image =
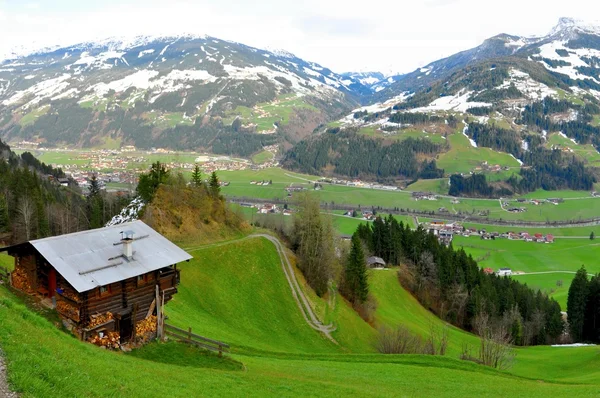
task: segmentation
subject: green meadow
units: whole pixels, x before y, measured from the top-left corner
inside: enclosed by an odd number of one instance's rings
[[[374,343],[378,327],[403,325],[415,333],[426,335],[432,325],[440,327],[444,324],[424,308],[399,285],[395,269],[369,272],[369,279],[372,293],[378,303],[372,324],[365,323],[340,296],[318,298],[300,281],[313,307],[326,323],[332,323],[338,328],[332,334],[339,344],[334,344],[309,327],[300,315],[284,277],[274,245],[261,238],[252,238],[218,246],[201,246],[192,251],[195,260],[181,265],[182,279],[178,294],[167,306],[168,322],[183,327],[191,326],[195,332],[231,343],[232,355],[222,358],[179,343],[154,343],[130,353],[107,351],[75,339],[56,326],[53,314],[25,307],[20,296],[0,285],[0,345],[6,358],[8,382],[25,398],[64,396],[100,397],[281,396],[399,396],[439,397],[490,396],[533,397],[563,396],[594,397],[598,391],[598,350],[594,347],[571,348],[533,347],[518,349],[514,367],[508,371],[499,371],[457,359],[463,344],[478,345],[474,335],[450,327],[449,353],[443,357],[411,355],[383,355],[375,353]]]

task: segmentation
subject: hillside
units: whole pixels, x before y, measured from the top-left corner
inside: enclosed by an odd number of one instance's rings
[[[303,60],[287,52],[263,50],[207,36],[183,35],[175,37],[156,37],[116,38],[25,54],[0,61],[0,137],[9,141],[27,140],[50,146],[67,144],[81,147],[134,145],[141,148],[161,147],[177,149],[201,149],[213,152],[247,156],[266,146],[280,141],[294,142],[312,132],[314,128],[348,110],[355,102],[351,93],[366,89],[358,80],[336,74],[320,65]]]
[[[289,293],[279,288],[282,276],[274,249],[265,241],[248,240],[230,244],[229,253],[239,253],[229,259],[222,255],[224,246],[209,246],[194,252],[196,259],[182,270],[182,291],[168,306],[169,321],[194,326],[194,331],[231,341],[235,352],[232,359],[243,363],[244,371],[233,361],[226,361],[174,344],[152,345],[133,355],[103,350],[70,337],[41,315],[28,309],[17,296],[0,285],[0,344],[8,363],[8,381],[27,397],[73,395],[95,397],[117,395],[156,397],[164,396],[185,397],[192,395],[217,396],[228,395],[267,396],[334,395],[339,393],[366,396],[391,396],[401,391],[408,396],[460,397],[466,395],[544,397],[561,395],[595,396],[597,388],[593,363],[595,356],[589,348],[578,349],[520,348],[514,374],[503,373],[451,358],[407,355],[393,356],[341,353],[341,349],[324,340],[297,316]],[[372,285],[380,303],[378,322],[405,322],[411,330],[424,330],[434,318],[400,288],[393,271],[382,271],[372,275]],[[570,365],[586,371],[561,373],[537,371],[535,379],[528,378],[533,365],[545,361],[550,366],[563,361],[565,350],[583,355],[570,355]],[[252,293],[253,278],[266,290]],[[239,280],[251,282],[247,290],[241,290]],[[472,338],[459,332],[451,334],[461,340]],[[340,318],[340,330],[351,326]],[[371,351],[367,345],[355,352]]]
[[[399,185],[419,179],[433,179],[455,175],[484,174],[486,182],[467,178],[451,180],[449,193],[454,196],[496,197],[523,194],[541,188],[547,191],[565,189],[591,191],[599,176],[598,165],[600,142],[600,28],[563,18],[550,34],[544,37],[530,38],[502,35],[491,38],[478,47],[436,62],[407,75],[374,95],[374,103],[356,109],[335,123],[330,123],[320,136],[308,138],[287,152],[285,165],[293,170],[345,177],[355,177],[383,181],[390,177]],[[419,156],[419,162],[436,160],[436,168],[427,168],[425,175],[395,165],[391,160],[377,152],[416,139],[437,146]],[[324,151],[331,139],[329,134],[341,132],[364,137],[374,149],[352,151],[348,158],[336,150]],[[413,168],[419,163],[411,161]]]

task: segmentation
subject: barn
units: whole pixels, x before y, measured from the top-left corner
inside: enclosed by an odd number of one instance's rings
[[[33,296],[57,311],[66,326],[82,339],[87,339],[91,334],[99,330],[97,323],[101,323],[103,333],[117,332],[121,342],[127,341],[134,333],[136,325],[151,315],[155,310],[157,301],[165,304],[176,294],[181,272],[177,268],[177,263],[190,260],[191,256],[141,221],[133,222],[102,228],[30,241],[0,249],[15,258],[15,268],[11,275],[11,283],[13,287]]]
[[[386,263],[385,262],[382,258],[374,256],[372,256],[367,258],[367,265],[371,268],[382,268],[386,267]]]

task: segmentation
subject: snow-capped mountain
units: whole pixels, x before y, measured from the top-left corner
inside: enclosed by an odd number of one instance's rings
[[[400,76],[398,81],[375,95],[375,101],[384,101],[406,91],[415,93],[435,83],[449,78],[454,74],[488,60],[501,60],[514,59],[516,63],[525,60],[539,63],[555,76],[557,80],[565,79],[562,75],[580,82],[576,86],[591,84],[592,88],[600,81],[600,61],[600,24],[591,24],[569,18],[561,18],[558,23],[547,36],[539,37],[524,37],[505,34],[501,34],[488,39],[478,47],[458,53],[447,58],[433,62],[406,75]]]
[[[255,142],[254,147],[275,142],[283,135],[288,143],[301,138],[318,126],[352,107],[357,93],[368,91],[368,87],[353,77],[339,75],[315,63],[303,60],[285,51],[260,49],[207,36],[182,35],[171,37],[140,36],[133,38],[112,38],[64,47],[38,50],[22,49],[0,62],[0,138],[7,140],[27,139],[52,144],[67,143],[73,145],[88,146],[104,144],[108,139],[141,147],[159,146],[177,148],[214,150],[221,153],[244,154],[250,150],[234,148],[222,138],[222,129],[234,135],[246,133],[245,140]],[[231,126],[234,119],[240,119],[241,125]]]

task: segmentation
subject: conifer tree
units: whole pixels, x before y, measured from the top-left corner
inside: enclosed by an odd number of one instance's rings
[[[5,195],[0,195],[0,232],[5,232],[9,230],[10,228],[8,210],[8,206]]]
[[[220,196],[220,191],[221,191],[219,179],[218,178],[216,172],[213,171],[210,178],[209,183],[209,189],[212,196],[216,198]]]
[[[104,223],[103,214],[103,198],[101,194],[99,183],[96,175],[93,175],[90,181],[89,191],[87,199],[87,212],[90,228],[98,228],[102,227]]]
[[[192,184],[197,187],[203,186],[202,185],[202,176],[200,168],[197,163],[194,167],[192,174]]]
[[[578,342],[582,340],[588,290],[588,282],[587,271],[583,265],[577,272],[572,282],[568,292],[567,305],[567,309],[569,329],[570,334],[573,341]]]
[[[346,263],[344,279],[345,289],[347,297],[352,303],[363,303],[367,300],[369,292],[365,257],[360,239],[357,233],[355,233],[352,238],[350,251]]]

